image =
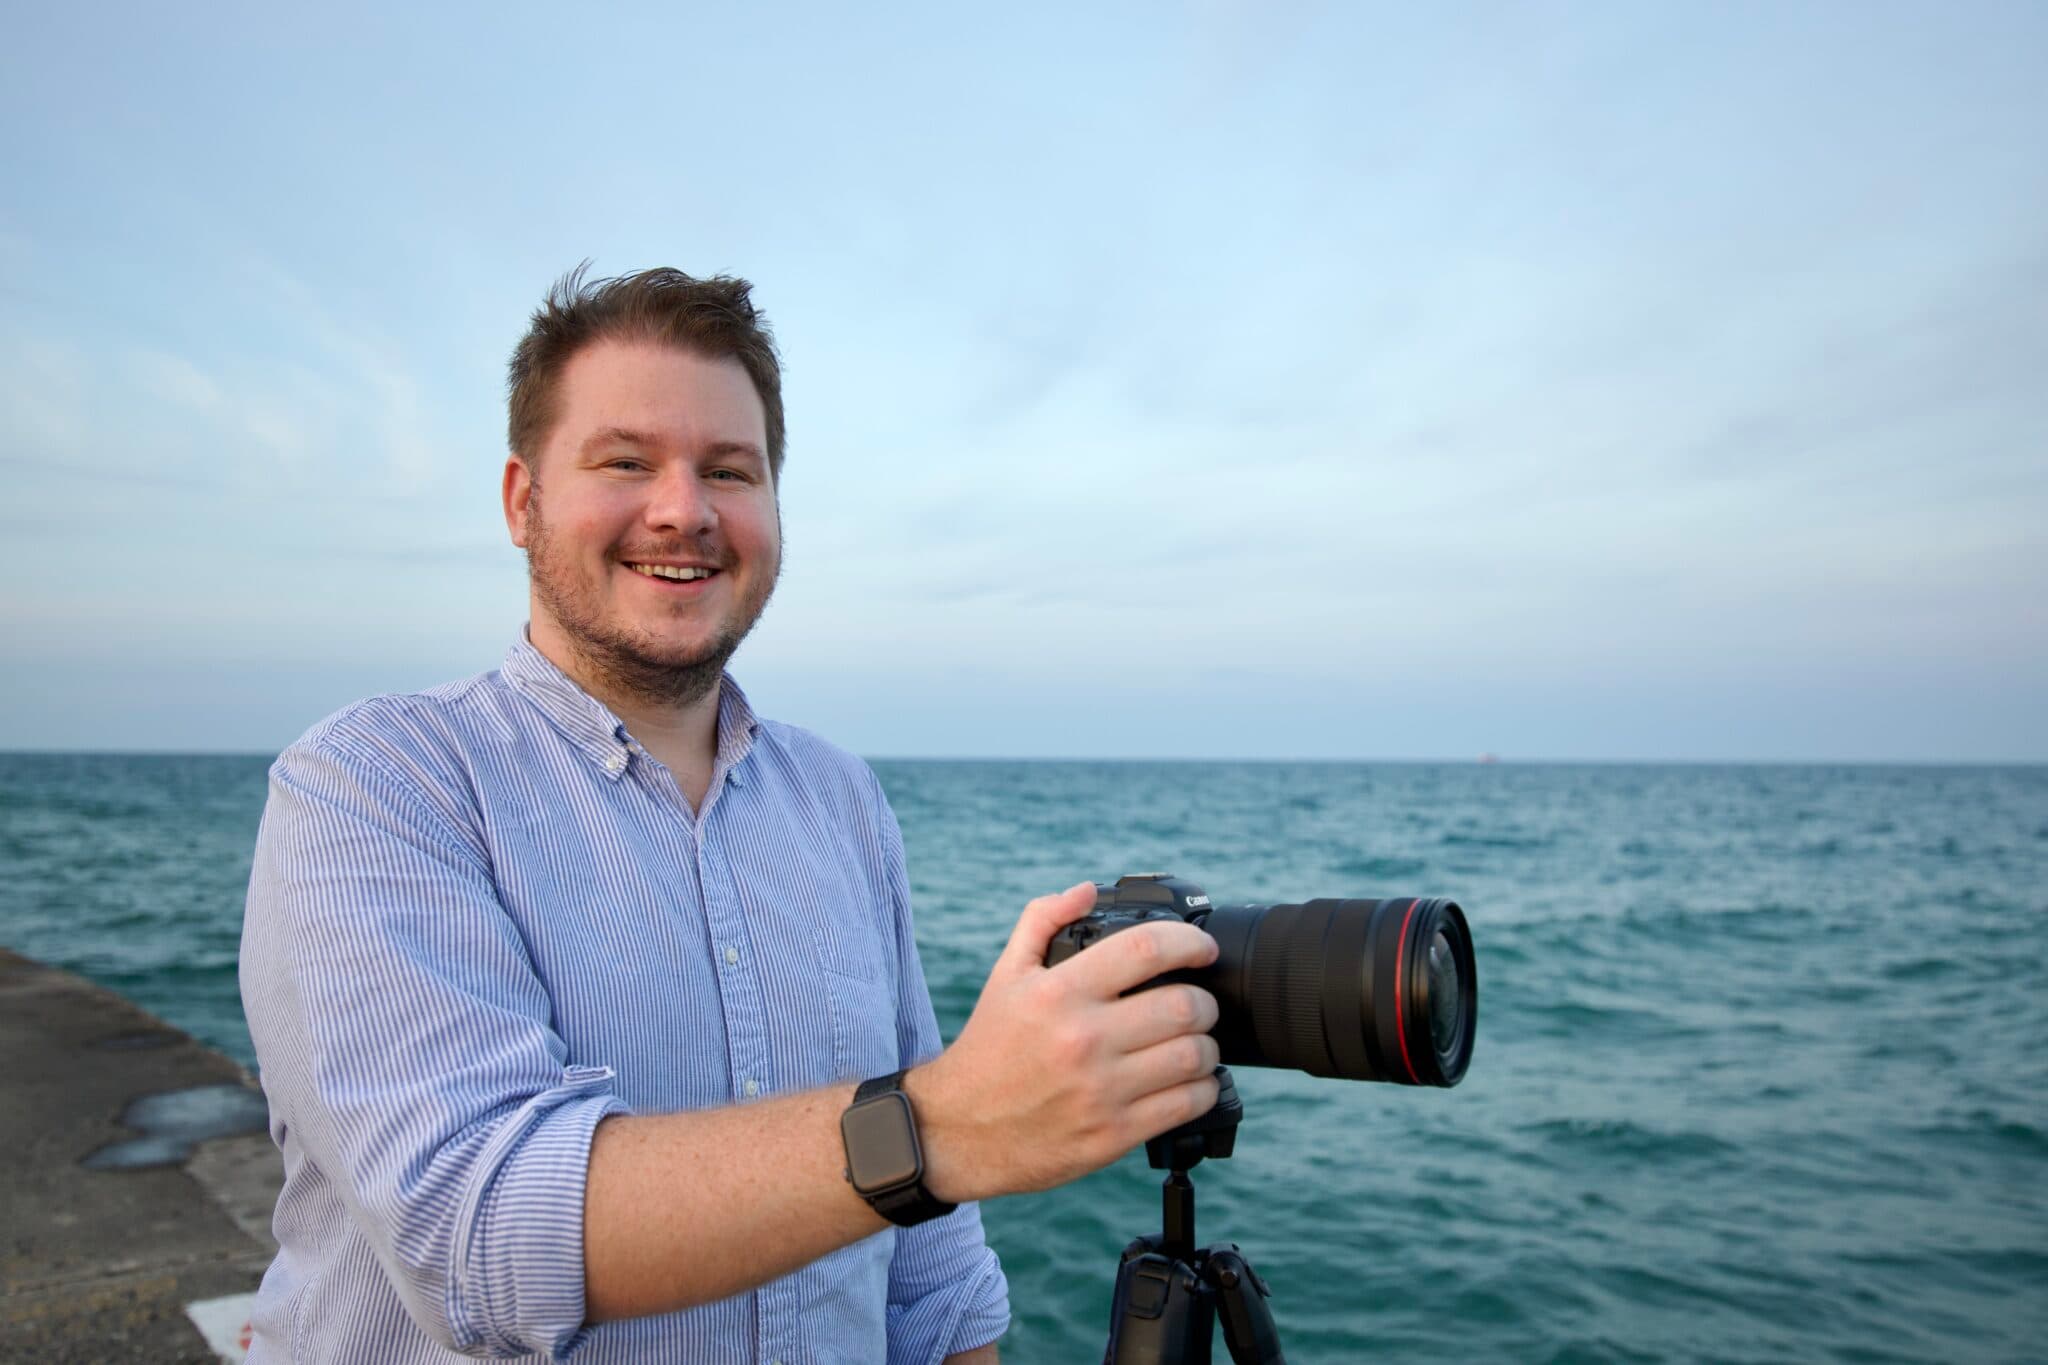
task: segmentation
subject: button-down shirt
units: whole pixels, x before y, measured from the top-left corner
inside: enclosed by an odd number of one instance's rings
[[[275,763],[250,884],[241,963],[243,995],[286,1178],[273,1222],[281,1248],[258,1293],[252,1361],[444,1362],[479,1354],[601,1362],[932,1362],[996,1339],[1008,1324],[1007,1286],[972,1205],[912,1229],[887,1229],[749,1293],[666,1316],[585,1325],[582,1217],[591,1134],[606,1115],[705,1109],[893,1071],[935,1055],[941,1044],[912,932],[900,831],[870,769],[804,730],[756,718],[730,677],[722,683],[712,784],[694,812],[667,769],[637,745],[618,719],[521,638],[498,671],[432,690],[360,702],[313,728]]]

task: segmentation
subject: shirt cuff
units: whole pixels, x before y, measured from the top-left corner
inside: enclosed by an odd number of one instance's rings
[[[566,1067],[562,1084],[531,1098],[508,1119],[479,1164],[492,1173],[478,1182],[472,1215],[461,1220],[452,1285],[468,1287],[468,1303],[449,1305],[456,1336],[498,1352],[567,1355],[586,1333],[584,1214],[590,1149],[596,1125],[611,1114],[629,1112],[628,1105],[609,1092],[614,1073],[608,1067]]]
[[[993,1342],[1005,1334],[1010,1320],[1006,1278],[994,1251],[983,1246],[974,1268],[967,1274],[908,1303],[888,1306],[889,1359],[893,1365],[939,1365],[947,1356]]]

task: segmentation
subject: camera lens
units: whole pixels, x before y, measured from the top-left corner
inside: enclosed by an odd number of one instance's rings
[[[1440,930],[1432,937],[1428,965],[1429,1015],[1432,1045],[1440,1058],[1454,1056],[1462,1036],[1462,992],[1453,949],[1449,937]]]
[[[1460,907],[1446,899],[1397,898],[1381,900],[1315,900],[1300,904],[1218,907],[1203,922],[1222,950],[1213,967],[1188,977],[1216,994],[1221,1010],[1216,1036],[1224,1064],[1296,1068],[1317,1075],[1415,1085],[1455,1086],[1469,1065],[1476,1028],[1477,982],[1470,932]]]

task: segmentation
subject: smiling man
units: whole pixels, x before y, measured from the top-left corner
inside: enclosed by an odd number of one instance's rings
[[[1161,972],[1212,961],[1214,942],[1187,924],[1145,925],[1046,970],[1046,944],[1093,902],[1088,884],[1027,905],[960,1037],[943,1052],[914,939],[900,831],[868,766],[803,730],[758,717],[724,667],[768,603],[782,565],[777,497],[785,444],[778,358],[744,282],[656,270],[608,281],[559,283],[513,355],[503,505],[510,537],[529,556],[530,622],[498,670],[436,689],[360,702],[313,728],[274,764],[245,917],[241,986],[287,1177],[273,1224],[281,1247],[259,1293],[251,1360],[441,1362],[476,1356],[604,1362],[992,1362],[1008,1318],[1007,1283],[983,1236],[976,1200],[1063,1184],[1214,1104],[1215,1001],[1191,985],[1124,994]]]
[[[514,358],[514,449],[538,447],[535,458],[516,454],[506,462],[503,499],[513,542],[528,550],[532,599],[531,644],[594,694],[611,701],[644,748],[670,766],[694,807],[704,796],[711,773],[695,740],[716,717],[717,692],[725,665],[765,608],[780,571],[780,528],[776,483],[781,458],[779,397],[772,446],[767,411],[745,364],[731,355],[707,355],[628,333],[589,342],[568,359],[552,389],[528,396],[519,383],[538,384],[542,348],[535,344]],[[771,352],[754,362],[773,375]]]

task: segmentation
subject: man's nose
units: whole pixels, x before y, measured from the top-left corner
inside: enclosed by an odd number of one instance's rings
[[[695,534],[715,528],[717,519],[715,506],[693,470],[677,465],[672,465],[663,471],[651,488],[645,514],[646,523],[650,529]]]

